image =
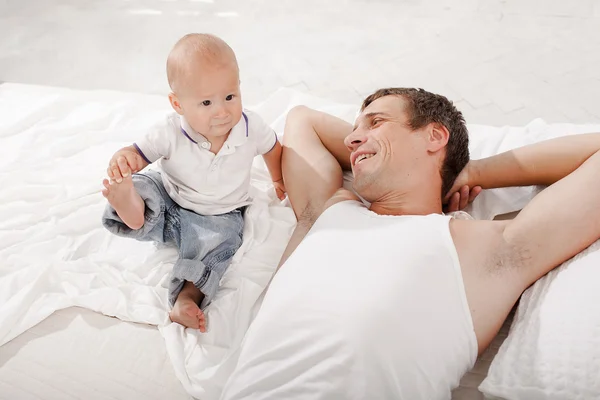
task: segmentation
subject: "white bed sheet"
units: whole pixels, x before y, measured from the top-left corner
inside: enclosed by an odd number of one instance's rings
[[[292,210],[276,199],[262,161],[258,159],[253,172],[253,195],[256,201],[247,211],[243,245],[221,283],[221,289],[207,311],[210,332],[204,334],[169,323],[165,285],[177,252],[172,248],[115,237],[101,228],[100,217],[105,201],[99,193],[107,161],[116,149],[135,140],[171,109],[165,97],[98,91],[89,92],[15,84],[2,84],[0,90],[0,261],[0,346],[14,339],[58,310],[78,306],[129,321],[158,326],[177,377],[187,392],[198,398],[209,399],[217,397],[236,360],[236,351],[253,316],[252,309],[271,276],[295,224]],[[287,108],[299,94],[284,90],[256,108],[272,126],[283,126]],[[326,101],[314,99],[312,104],[342,116],[353,107],[329,106]],[[1,360],[9,377],[12,364]],[[8,346],[1,354],[12,359]],[[104,371],[105,377],[115,371]],[[48,351],[49,358],[57,356]]]
[[[208,310],[209,332],[203,335],[168,322],[165,281],[176,257],[176,250],[112,236],[100,226],[100,215],[105,203],[99,192],[107,161],[116,149],[135,140],[150,126],[171,110],[165,97],[100,91],[88,92],[4,83],[0,88],[0,266],[0,346],[7,343],[33,327],[57,310],[78,306],[129,321],[158,326],[176,376],[189,394],[202,399],[217,398],[236,361],[238,347],[258,305],[260,293],[270,278],[294,226],[292,210],[276,200],[262,162],[258,160],[253,171],[253,194],[256,200],[247,213],[244,243],[222,281],[222,287]],[[591,130],[592,126],[550,125],[538,120],[519,128],[498,128],[470,125],[473,157],[478,158],[553,136]],[[254,109],[281,134],[287,110],[297,104],[306,104],[352,121],[359,106],[336,104],[289,90],[280,90]],[[490,191],[481,195],[469,210],[475,217],[488,218],[519,209],[535,194],[537,188],[519,188],[506,191]],[[0,359],[0,368],[10,366],[10,361]],[[106,376],[110,371],[106,370],[97,376]],[[153,371],[141,374],[149,378]],[[50,352],[48,357],[61,357]]]
[[[76,399],[95,400],[117,399],[138,400],[191,400],[176,376],[161,335],[156,327],[144,324],[135,324],[108,317],[83,308],[73,307],[58,311],[0,348],[0,400],[72,400]]]
[[[210,331],[201,337],[197,331],[183,329],[179,324],[169,324],[165,287],[169,272],[176,257],[175,249],[114,237],[102,228],[99,220],[105,201],[99,192],[107,161],[115,149],[133,141],[170,109],[165,97],[108,92],[88,92],[10,84],[0,85],[0,239],[0,344],[7,343],[57,310],[73,306],[83,307],[124,320],[160,326],[176,375],[190,394],[203,398],[216,398],[224,380],[228,375],[229,361],[251,320],[251,309],[271,275],[295,223],[293,211],[277,202],[264,169],[256,168],[253,173],[253,194],[256,200],[246,213],[245,240],[223,280],[221,289],[207,313]]]

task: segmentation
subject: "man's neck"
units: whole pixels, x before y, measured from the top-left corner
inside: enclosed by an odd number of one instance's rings
[[[399,192],[391,193],[371,203],[370,210],[381,215],[427,215],[435,213],[442,213],[441,195],[435,192],[424,190],[421,187],[421,190],[413,190],[405,192]]]

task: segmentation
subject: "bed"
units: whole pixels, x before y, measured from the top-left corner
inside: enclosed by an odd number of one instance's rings
[[[114,237],[100,227],[100,215],[105,203],[100,191],[107,160],[116,149],[133,141],[171,110],[166,97],[103,91],[83,91],[7,83],[0,85],[0,281],[0,399],[165,399],[216,399],[235,364],[240,343],[260,304],[260,295],[269,280],[296,222],[289,204],[277,201],[262,161],[257,157],[252,174],[252,194],[256,202],[247,211],[243,245],[223,279],[217,297],[208,309],[209,331],[203,335],[169,322],[166,289],[168,273],[176,257],[175,249]],[[599,126],[549,125],[538,119],[525,127],[499,128],[471,125],[472,152],[481,157],[568,132],[600,131]],[[353,121],[358,106],[339,104],[283,88],[253,108],[281,135],[287,111],[296,104],[305,104]],[[502,384],[497,380],[480,385],[489,370],[504,377],[503,366],[491,362],[509,331],[510,319],[489,349],[452,395],[456,400],[483,399],[482,386],[492,396]],[[468,211],[475,217],[491,219],[520,209],[540,189],[533,187],[484,192]]]

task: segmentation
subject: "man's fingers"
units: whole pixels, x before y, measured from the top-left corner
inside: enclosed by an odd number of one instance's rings
[[[451,196],[449,200],[448,207],[448,212],[454,212],[458,211],[459,208],[460,194],[459,192],[454,192]]]
[[[469,198],[469,203],[472,203],[476,197],[480,194],[482,190],[481,186],[476,186],[471,190]]]
[[[467,206],[469,198],[469,186],[466,185],[461,188],[460,193],[460,200],[459,209],[461,210],[465,208]]]
[[[458,192],[459,188],[453,186],[448,192],[445,196],[444,200],[443,201],[444,204],[449,204],[453,195],[457,192]]]

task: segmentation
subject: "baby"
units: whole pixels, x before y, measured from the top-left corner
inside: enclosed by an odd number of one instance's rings
[[[243,218],[244,208],[252,202],[249,196],[250,173],[254,157],[259,154],[263,156],[279,199],[285,198],[281,167],[281,146],[274,131],[256,114],[242,109],[238,63],[233,50],[220,38],[207,34],[188,34],[177,42],[168,56],[167,72],[170,89],[169,100],[175,112],[138,142],[117,151],[110,161],[102,193],[109,202],[103,216],[103,225],[114,234],[141,240],[175,244],[179,250],[179,258],[174,265],[169,287],[170,317],[172,321],[206,332],[206,320],[202,310],[213,298],[228,265],[242,243]],[[136,174],[156,161],[161,172],[151,170]]]

